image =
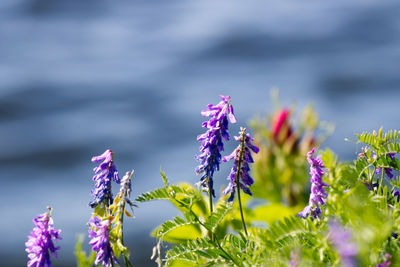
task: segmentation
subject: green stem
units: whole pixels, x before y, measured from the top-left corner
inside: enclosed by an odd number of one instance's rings
[[[210,212],[210,216],[213,212],[213,204],[212,197],[212,193],[211,189],[208,190],[209,192],[208,191],[209,195],[209,200]]]
[[[237,262],[230,254],[225,251],[219,243],[219,242],[216,236],[213,236],[213,239],[210,239],[215,242],[219,248],[235,265],[240,266],[244,266],[241,264],[237,263]],[[201,221],[197,215],[189,208],[187,208],[189,211],[194,217],[197,222],[206,229],[207,229],[203,223]],[[178,200],[174,198],[174,200],[178,202],[180,204],[185,207],[185,204]]]
[[[238,266],[243,266],[243,265],[238,263],[230,254],[225,251],[217,240],[216,239],[216,243],[219,248],[233,263]]]
[[[212,191],[210,187],[208,191],[209,195],[209,200],[210,212],[210,216],[212,215],[213,211],[212,193]],[[212,230],[209,231],[209,236],[211,240],[214,240],[214,236]]]
[[[375,165],[369,182],[370,184],[371,190],[374,191],[373,184],[373,178],[375,174],[376,170],[376,166]]]
[[[120,206],[120,211],[119,211],[121,215],[120,214],[119,220],[121,227],[120,235],[119,238],[121,242],[121,243],[124,247],[123,234],[123,222],[125,209],[126,199],[128,197],[127,194],[129,193],[125,192],[124,191],[123,199],[121,199],[122,203]],[[126,267],[132,266],[132,265],[129,260],[124,253],[122,253],[124,261]],[[130,180],[133,174],[133,169],[132,171],[129,178]]]
[[[385,174],[384,170],[385,170],[382,166],[381,171],[382,173],[380,182],[378,190],[378,194],[381,190],[383,195],[383,184],[384,172]]]
[[[245,233],[248,238],[248,234],[245,222],[244,217],[242,206],[240,193],[240,189],[238,185],[237,187],[238,196],[239,204],[239,205],[241,217],[242,222]]]
[[[241,165],[243,158],[244,148],[245,132],[243,129],[242,134],[242,136],[240,153],[237,167],[236,180],[236,184],[238,195],[239,205],[241,217],[242,222],[245,233],[248,238],[248,234],[244,218],[243,210],[241,201],[240,188],[240,183],[239,179],[241,167]]]

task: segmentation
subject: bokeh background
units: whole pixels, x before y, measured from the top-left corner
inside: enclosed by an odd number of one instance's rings
[[[270,88],[279,86],[281,102],[287,105],[294,103],[300,108],[312,101],[322,120],[335,123],[336,130],[323,146],[329,146],[344,160],[351,160],[356,152],[356,145],[343,139],[354,140],[354,133],[383,127],[387,129],[399,127],[400,65],[400,3],[396,1],[345,0],[325,1],[206,1],[24,0],[0,0],[0,11],[0,209],[0,250],[1,266],[23,266],[27,260],[23,242],[33,225],[31,219],[50,205],[54,208],[55,227],[63,230],[62,248],[53,266],[74,266],[73,248],[77,233],[87,233],[87,224],[91,211],[89,207],[92,171],[91,157],[111,148],[115,153],[116,164],[121,173],[135,168],[133,196],[161,185],[160,165],[173,182],[184,181],[197,182],[194,156],[199,148],[195,137],[202,132],[200,111],[209,103],[217,103],[219,94],[231,95],[239,124],[231,129],[232,135],[255,115],[271,111]],[[157,202],[140,205],[135,212],[136,218],[126,224],[126,240],[132,251],[133,263],[137,266],[155,266],[150,257],[155,240],[149,237],[150,231],[162,221],[175,215],[175,210],[166,203]],[[215,178],[223,185],[228,171],[225,167]]]

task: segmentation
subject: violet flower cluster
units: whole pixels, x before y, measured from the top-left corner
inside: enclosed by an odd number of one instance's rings
[[[113,160],[113,152],[109,149],[99,156],[92,157],[92,162],[98,163],[103,162],[99,166],[94,168],[95,175],[92,177],[95,182],[95,189],[91,193],[94,198],[89,204],[94,209],[97,205],[105,200],[110,201],[112,200],[111,183],[112,180],[119,184],[120,182],[119,175]]]
[[[318,218],[322,213],[320,206],[325,204],[326,199],[327,195],[323,188],[328,186],[327,184],[323,183],[322,178],[324,174],[324,170],[325,168],[321,159],[313,157],[315,151],[315,147],[312,150],[307,153],[307,160],[310,165],[310,173],[311,191],[309,199],[309,204],[302,211],[298,213],[298,216],[305,218],[311,213],[313,218]]]
[[[221,101],[216,105],[209,104],[206,110],[201,112],[202,116],[211,118],[207,121],[203,122],[202,127],[207,128],[205,133],[198,136],[197,140],[201,142],[200,151],[201,154],[196,156],[196,159],[201,163],[196,169],[196,174],[203,174],[200,179],[200,183],[203,188],[210,191],[215,198],[215,193],[213,187],[213,177],[215,170],[219,171],[219,166],[221,159],[221,152],[224,148],[222,139],[229,140],[228,127],[228,118],[231,123],[236,123],[236,119],[234,115],[233,107],[230,103],[231,99],[230,96],[224,96],[220,95]]]
[[[225,188],[224,193],[226,196],[229,192],[231,194],[228,201],[232,201],[235,194],[235,190],[238,186],[242,189],[244,193],[251,195],[252,194],[249,188],[254,182],[252,178],[249,173],[249,163],[253,163],[254,161],[251,155],[251,150],[255,153],[259,153],[259,148],[253,145],[252,142],[254,140],[249,133],[245,133],[247,128],[241,128],[239,135],[233,138],[240,143],[235,150],[229,155],[224,157],[222,160],[224,163],[234,158],[234,164],[228,177],[229,183],[227,187]]]
[[[96,256],[95,263],[96,265],[101,262],[103,266],[112,266],[113,264],[118,262],[112,249],[109,238],[110,224],[111,223],[109,219],[103,220],[96,216],[94,216],[89,220],[89,225],[92,229],[89,229],[89,236],[91,239],[89,243],[92,247],[92,250],[96,252]]]
[[[35,226],[28,237],[28,241],[25,243],[26,247],[26,251],[30,260],[28,261],[27,266],[30,267],[34,266],[37,267],[50,267],[52,266],[50,258],[50,253],[53,257],[57,257],[57,251],[61,247],[55,247],[53,240],[62,239],[60,235],[61,230],[55,230],[53,226],[53,221],[48,211],[47,213],[39,214],[33,221]]]
[[[344,267],[351,267],[356,266],[356,262],[355,257],[357,254],[358,250],[355,244],[351,242],[351,232],[345,229],[335,222],[330,223],[330,230],[329,239],[338,251],[340,258],[341,256],[341,261]]]

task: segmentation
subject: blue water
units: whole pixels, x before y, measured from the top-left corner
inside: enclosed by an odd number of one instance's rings
[[[197,152],[196,136],[202,132],[200,111],[209,103],[217,103],[219,94],[231,95],[239,125],[231,128],[233,133],[255,115],[272,111],[269,89],[278,85],[282,102],[290,106],[294,101],[299,109],[312,101],[322,120],[335,122],[336,132],[326,142],[344,161],[354,157],[356,145],[343,139],[347,137],[354,140],[354,133],[379,128],[391,129],[399,127],[398,102],[400,94],[400,3],[395,1],[333,1],[329,3],[317,1],[252,1],[252,5],[230,1],[154,1],[58,0],[2,0],[0,4],[0,176],[1,182],[0,211],[3,216],[0,222],[0,256],[5,266],[22,266],[25,261],[24,243],[32,225],[31,219],[50,205],[54,208],[55,227],[63,229],[62,251],[54,266],[73,265],[72,251],[76,233],[86,233],[90,210],[88,206],[93,164],[89,159],[110,147],[115,153],[116,164],[121,173],[134,168],[134,195],[161,185],[159,170],[161,165],[172,181],[196,182],[194,156]],[[138,267],[149,263],[153,241],[147,234],[163,220],[177,214],[167,203],[149,203],[140,206],[126,228],[134,262]],[[228,172],[225,167],[217,178],[223,183]]]

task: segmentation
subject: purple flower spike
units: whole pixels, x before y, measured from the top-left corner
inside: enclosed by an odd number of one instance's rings
[[[314,158],[313,155],[315,151],[315,147],[312,150],[307,153],[307,160],[310,165],[310,173],[311,191],[309,201],[309,205],[304,208],[304,210],[299,213],[298,212],[298,216],[305,218],[311,213],[313,218],[318,218],[322,213],[320,205],[324,205],[327,195],[325,192],[324,187],[328,186],[327,184],[323,183],[322,178],[325,168],[321,159],[319,158]]]
[[[109,236],[110,220],[101,220],[98,216],[94,216],[90,219],[89,224],[91,228],[89,231],[89,236],[91,239],[89,243],[92,247],[92,250],[96,252],[96,256],[95,263],[96,265],[101,262],[103,266],[112,266],[113,262],[118,264],[118,262],[113,251],[109,240]]]
[[[241,128],[239,135],[234,137],[236,141],[240,143],[236,149],[229,155],[224,157],[222,160],[224,163],[234,158],[234,164],[228,177],[229,184],[224,191],[225,196],[229,193],[232,193],[227,201],[232,201],[234,197],[235,189],[238,187],[236,178],[239,174],[239,185],[242,190],[247,194],[252,195],[249,188],[254,182],[249,173],[249,163],[253,163],[254,161],[251,155],[251,150],[255,153],[259,153],[259,148],[253,145],[252,142],[254,140],[249,133],[245,134],[246,128]]]
[[[228,133],[228,118],[231,123],[236,123],[236,119],[234,115],[233,108],[230,103],[231,99],[230,96],[224,96],[220,95],[221,101],[216,105],[209,104],[206,109],[200,113],[205,117],[210,117],[210,119],[202,124],[202,127],[209,129],[205,133],[198,136],[197,140],[201,142],[200,151],[201,154],[194,157],[201,163],[196,169],[197,174],[203,174],[200,180],[200,183],[203,188],[210,191],[215,198],[215,193],[213,187],[213,177],[215,170],[219,171],[219,166],[221,159],[221,152],[224,148],[222,139],[229,140],[230,137]]]
[[[338,251],[341,258],[341,261],[344,267],[351,267],[356,266],[355,256],[356,256],[358,251],[356,245],[351,242],[351,232],[350,232],[342,227],[336,222],[332,222],[330,225],[330,230],[329,239]]]
[[[89,204],[93,209],[100,203],[105,200],[112,200],[111,185],[111,180],[113,180],[119,184],[120,180],[119,175],[114,163],[113,158],[113,152],[108,148],[102,155],[93,157],[91,161],[96,163],[103,162],[99,166],[94,168],[95,175],[92,177],[95,182],[95,189],[91,193],[94,198]]]
[[[25,243],[26,247],[26,251],[30,259],[27,264],[28,267],[51,267],[52,265],[50,259],[50,252],[53,257],[57,257],[57,251],[61,248],[54,246],[53,240],[62,239],[60,235],[61,230],[55,230],[53,226],[53,221],[48,211],[37,216],[33,221],[35,225],[34,229],[31,231],[31,235],[28,236],[28,241]]]

